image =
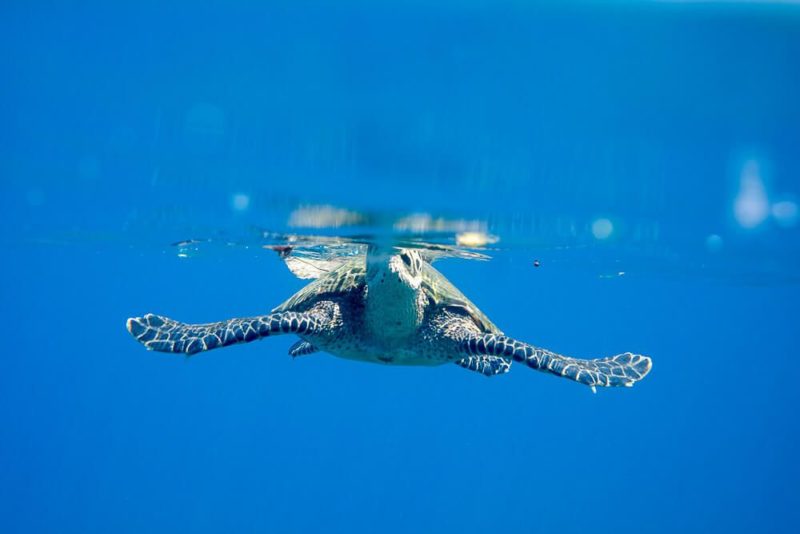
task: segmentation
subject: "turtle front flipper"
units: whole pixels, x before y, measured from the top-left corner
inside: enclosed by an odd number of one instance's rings
[[[247,318],[237,318],[214,323],[200,324],[189,324],[152,314],[128,319],[127,328],[133,337],[148,349],[163,352],[192,354],[234,344],[249,342],[269,336],[289,333],[300,334],[312,334],[323,330],[329,326],[331,315],[330,311],[323,308],[304,313],[292,312],[278,312],[267,315]]]
[[[637,381],[645,377],[651,369],[653,363],[649,357],[630,353],[625,353],[610,357],[588,360],[574,358],[560,355],[502,335],[493,334],[472,335],[460,341],[459,350],[467,356],[499,356],[523,363],[534,369],[550,373],[567,378],[591,387],[613,387],[618,386],[631,387]]]

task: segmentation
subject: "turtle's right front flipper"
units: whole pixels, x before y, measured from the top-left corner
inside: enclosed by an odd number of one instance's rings
[[[312,334],[326,328],[330,323],[332,311],[324,309],[318,309],[308,312],[278,312],[267,315],[247,318],[238,318],[214,323],[200,324],[189,324],[152,314],[128,319],[127,328],[133,337],[151,351],[192,354],[238,343],[249,342],[269,336],[283,334]]]

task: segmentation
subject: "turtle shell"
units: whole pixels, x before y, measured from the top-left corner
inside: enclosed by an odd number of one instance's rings
[[[350,258],[337,268],[320,276],[272,311],[273,313],[301,309],[327,295],[341,296],[348,293],[362,291],[366,284],[366,256],[362,255]],[[427,262],[422,262],[421,267],[422,282],[419,289],[424,292],[429,303],[438,307],[446,307],[457,308],[460,312],[469,316],[484,332],[502,334],[498,327],[491,322],[481,311],[442,274]]]
[[[445,276],[428,263],[422,263],[422,283],[421,288],[434,305],[457,308],[470,317],[484,331],[488,333],[502,334],[499,328],[491,322],[485,314],[450,282]]]
[[[352,258],[333,270],[321,275],[292,296],[282,304],[272,310],[273,313],[277,312],[301,309],[307,304],[315,302],[321,297],[327,294],[336,295],[341,295],[355,291],[359,291],[366,285],[366,256]]]

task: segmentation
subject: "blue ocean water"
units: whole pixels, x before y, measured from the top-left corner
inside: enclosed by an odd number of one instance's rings
[[[0,278],[0,532],[793,532],[800,519],[798,389],[800,250],[797,209],[800,192],[800,10],[783,4],[442,2],[370,3],[177,3],[167,6],[7,1],[0,6],[0,201],[3,274]],[[145,351],[125,332],[125,318],[153,311],[196,323],[264,313],[303,286],[268,247],[319,235],[329,238],[410,238],[447,245],[465,244],[491,260],[443,259],[436,266],[508,334],[566,354],[593,358],[633,350],[653,357],[653,372],[632,389],[597,391],[514,365],[510,374],[489,379],[452,365],[431,368],[383,367],[316,354],[292,360],[289,335],[185,358]]]

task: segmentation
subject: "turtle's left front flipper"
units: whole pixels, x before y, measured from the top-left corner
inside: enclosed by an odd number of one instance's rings
[[[525,364],[532,368],[574,380],[591,387],[610,387],[621,386],[630,387],[637,381],[645,377],[651,369],[653,363],[649,357],[630,353],[625,353],[610,357],[587,360],[564,356],[502,335],[485,334],[468,336],[460,342],[459,349],[463,354],[470,356],[479,356],[483,355],[500,356]]]
[[[214,323],[200,324],[189,324],[152,314],[128,319],[127,328],[133,337],[150,350],[164,352],[192,354],[234,344],[249,342],[269,336],[283,334],[310,334],[328,327],[332,316],[331,310],[320,309],[305,313],[289,312],[278,312],[267,315],[247,318],[238,318]]]

